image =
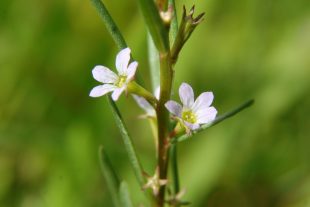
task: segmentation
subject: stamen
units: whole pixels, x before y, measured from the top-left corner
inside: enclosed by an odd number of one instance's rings
[[[192,123],[196,123],[197,119],[196,120],[196,115],[191,111],[183,111],[182,114],[182,118],[184,121],[194,124]]]
[[[126,81],[127,77],[128,76],[121,76],[123,75],[119,76],[119,77],[116,83],[115,84],[116,86],[120,88],[120,86],[121,88]]]

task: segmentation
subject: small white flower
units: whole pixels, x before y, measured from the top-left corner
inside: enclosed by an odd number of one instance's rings
[[[133,95],[134,100],[135,100],[140,107],[146,112],[146,117],[148,117],[152,118],[156,117],[156,112],[154,108],[147,100],[142,97],[135,95]],[[158,86],[155,91],[155,96],[158,101],[160,93],[160,89]]]
[[[115,102],[124,90],[126,90],[128,84],[134,77],[138,65],[139,64],[135,61],[129,64],[131,50],[129,48],[125,48],[118,53],[116,57],[116,68],[118,72],[118,75],[116,74],[108,68],[104,66],[99,65],[94,68],[92,72],[94,79],[104,84],[103,85],[95,86],[91,91],[89,95],[92,97],[99,97],[104,95],[112,91],[112,98]]]
[[[205,124],[210,122],[214,120],[218,111],[214,107],[210,106],[212,103],[214,97],[212,92],[203,92],[194,102],[194,93],[192,87],[186,83],[182,83],[179,89],[179,93],[180,99],[183,105],[183,106],[176,102],[171,100],[165,103],[165,105],[169,112],[176,116],[179,121],[186,126],[189,130],[195,130],[199,128],[201,124]]]

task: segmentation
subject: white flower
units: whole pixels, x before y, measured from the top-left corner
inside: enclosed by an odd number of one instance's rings
[[[156,112],[153,106],[147,101],[146,100],[145,98],[135,95],[133,95],[134,100],[135,100],[140,107],[146,112],[146,117],[148,117],[152,118],[156,117]],[[158,101],[160,93],[160,89],[158,86],[155,91],[155,96]]]
[[[112,98],[115,102],[124,90],[126,90],[128,84],[134,77],[138,65],[139,64],[135,61],[129,64],[130,56],[130,52],[131,52],[129,48],[125,48],[118,53],[116,57],[116,68],[118,72],[118,75],[116,74],[108,68],[104,66],[99,65],[95,67],[92,72],[94,79],[104,84],[94,87],[89,94],[91,97],[99,97],[104,95],[112,91]]]
[[[179,121],[186,126],[189,130],[195,130],[199,128],[201,124],[205,124],[210,122],[214,120],[218,111],[214,107],[210,106],[212,103],[214,97],[212,92],[203,92],[194,102],[194,93],[192,87],[186,83],[182,83],[179,89],[179,93],[180,99],[183,105],[183,106],[176,102],[171,100],[165,103],[165,105],[169,112],[176,116]]]

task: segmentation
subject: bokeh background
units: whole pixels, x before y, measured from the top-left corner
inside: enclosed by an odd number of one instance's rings
[[[192,206],[227,207],[301,207],[310,206],[310,0],[182,0],[176,0],[179,16],[184,3],[188,8],[196,3],[196,13],[206,12],[206,19],[196,30],[182,52],[176,67],[175,89],[174,98],[178,101],[177,90],[181,82],[188,82],[195,88],[196,94],[209,90],[215,93],[214,105],[221,114],[253,97],[257,101],[251,108],[179,145],[179,162],[182,187],[188,189],[184,199],[192,202]],[[105,98],[92,99],[87,94],[98,83],[91,77],[91,70],[97,63],[113,68],[117,48],[105,28],[90,1],[62,0],[45,1],[39,0],[0,0],[0,207],[84,207],[111,206],[111,200],[100,172],[97,153],[99,145],[104,146],[120,176],[128,181],[135,207],[144,199],[135,180],[119,134]],[[139,63],[139,71],[145,78],[146,85],[150,88],[147,58],[147,45],[146,30],[136,0],[106,0],[106,5],[120,28]],[[117,103],[125,118],[143,164],[147,172],[152,173],[155,165],[153,140],[147,122],[137,118],[142,112],[131,98],[122,97]]]

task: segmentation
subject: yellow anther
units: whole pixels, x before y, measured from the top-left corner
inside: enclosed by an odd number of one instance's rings
[[[196,120],[196,115],[191,111],[183,111],[182,114],[182,118],[184,121],[194,124],[192,123],[196,123],[197,119]]]
[[[116,86],[120,88],[120,86],[121,88],[126,81],[127,77],[128,76],[119,76],[119,77],[116,83],[115,84]]]

